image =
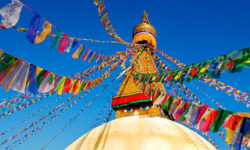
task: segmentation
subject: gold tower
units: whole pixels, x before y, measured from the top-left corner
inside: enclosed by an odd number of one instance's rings
[[[117,96],[113,96],[112,106],[116,113],[116,118],[124,117],[129,116],[163,116],[162,111],[160,107],[153,104],[153,95],[149,96],[145,95],[141,89],[137,86],[133,79],[132,74],[132,69],[127,72],[118,92],[117,91]],[[158,72],[154,62],[152,54],[153,50],[147,45],[151,45],[151,47],[156,48],[156,31],[150,23],[147,15],[145,11],[144,12],[141,23],[134,27],[133,34],[133,44],[144,45],[140,53],[138,48],[138,50],[132,59],[135,59],[136,56],[138,60],[135,69],[137,72],[144,73],[154,73]],[[159,83],[155,86],[162,91],[165,91],[164,87],[162,83]]]

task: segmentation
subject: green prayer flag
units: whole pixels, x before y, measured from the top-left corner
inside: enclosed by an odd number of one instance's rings
[[[191,103],[185,111],[180,118],[181,121],[185,121],[185,116],[189,110],[191,106]]]
[[[221,127],[228,115],[233,114],[233,112],[231,111],[225,110],[221,109],[223,110],[220,110],[217,116],[212,124],[209,128],[210,131],[214,132],[218,132],[220,127]]]
[[[170,97],[169,99],[164,102],[161,106],[167,113],[168,114],[169,114],[169,110],[172,102],[173,102],[173,97]]]
[[[161,74],[157,81],[155,82],[159,82],[163,80],[164,76],[164,74]]]
[[[44,76],[47,71],[46,70],[42,70],[37,77],[37,87],[39,88],[40,85],[43,80]]]
[[[63,34],[60,29],[57,29],[57,33],[53,42],[50,48],[53,49],[56,47],[58,47],[59,43],[60,43],[60,39],[61,39]]]
[[[54,73],[51,73],[50,79],[50,83],[52,83],[56,76]]]
[[[10,65],[14,63],[15,59],[14,57],[6,53],[4,53],[1,58],[1,63],[0,72],[1,72],[5,69]]]

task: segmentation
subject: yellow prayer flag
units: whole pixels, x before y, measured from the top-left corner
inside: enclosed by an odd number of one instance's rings
[[[101,18],[101,22],[103,22],[107,15],[107,13],[105,13]]]
[[[52,25],[47,21],[45,21],[42,27],[43,29],[43,31],[39,34],[37,36],[35,40],[35,43],[38,43],[36,44],[40,43],[50,34]]]
[[[72,58],[76,58],[74,59],[79,58],[79,56],[83,48],[83,45],[81,43],[80,46],[75,52],[72,56]]]
[[[204,73],[210,66],[211,65],[207,65],[203,67],[200,71],[200,73]]]
[[[94,0],[94,3],[97,7],[98,5],[99,0]]]
[[[36,75],[38,76],[43,69],[38,66],[36,66]]]
[[[60,86],[59,88],[58,86],[58,90],[57,92],[60,96],[62,93],[63,89],[66,79],[66,77],[63,77],[62,82]]]
[[[70,93],[74,92],[73,91],[73,88],[77,80],[75,79],[74,79],[72,84],[71,85],[69,92]]]
[[[17,31],[21,32],[25,30],[25,28],[17,28]]]
[[[83,89],[85,91],[86,91],[89,83],[89,82],[88,80]]]
[[[108,25],[110,26],[107,26],[105,30],[108,31],[112,26],[113,25]]]
[[[178,72],[174,79],[175,80],[179,79],[181,76],[183,72],[184,71],[179,71],[181,72]]]

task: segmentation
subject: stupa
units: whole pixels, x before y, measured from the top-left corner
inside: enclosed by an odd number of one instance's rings
[[[193,131],[182,125],[169,119],[168,118],[161,107],[153,104],[152,98],[153,100],[154,95],[145,95],[136,84],[132,76],[132,69],[127,71],[123,81],[117,93],[117,96],[113,96],[112,107],[116,112],[116,119],[100,126],[90,131],[78,139],[66,148],[66,150],[216,150],[210,143]],[[150,45],[150,47],[156,48],[156,30],[150,23],[146,12],[144,12],[141,23],[134,28],[133,33],[133,44],[141,45],[145,45],[142,52],[139,48],[134,57],[138,57],[137,63],[135,66],[136,71],[142,73],[154,73],[158,72],[152,56],[153,53],[152,48],[150,49],[146,46]],[[165,91],[164,87],[162,83],[157,83],[156,88]]]

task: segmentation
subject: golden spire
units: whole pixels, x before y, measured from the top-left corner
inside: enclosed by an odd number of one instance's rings
[[[156,33],[155,28],[151,25],[149,20],[148,18],[148,14],[144,11],[142,18],[142,19],[141,23],[134,27],[133,33],[133,37],[138,33],[143,32],[147,32],[151,34],[156,38]]]
[[[140,23],[145,23],[150,24],[148,17],[148,15],[144,9],[144,12],[142,18],[142,22]]]

